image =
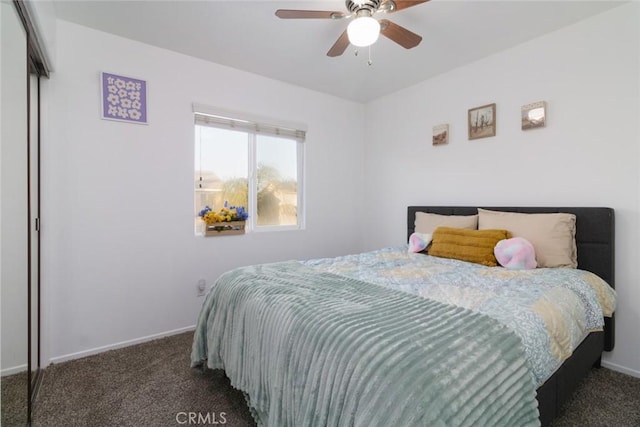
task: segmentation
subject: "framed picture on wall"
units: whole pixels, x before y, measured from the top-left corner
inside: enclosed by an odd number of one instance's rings
[[[473,108],[468,110],[468,139],[470,140],[494,136],[496,135],[496,104],[494,103]]]
[[[449,124],[441,124],[433,127],[433,131],[432,142],[433,145],[443,145],[449,142]]]
[[[147,82],[144,80],[103,72],[101,74],[101,103],[102,119],[120,121],[139,124],[148,124],[147,117]]]
[[[544,127],[546,123],[546,101],[541,101],[522,106],[521,111],[521,129],[526,130],[536,128]]]

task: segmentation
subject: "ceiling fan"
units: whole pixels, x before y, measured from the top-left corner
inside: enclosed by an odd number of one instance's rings
[[[374,43],[381,34],[405,48],[410,49],[418,45],[423,40],[421,36],[412,32],[405,28],[386,19],[377,20],[373,16],[379,13],[391,13],[427,2],[430,0],[415,1],[393,0],[346,0],[347,13],[339,11],[325,11],[280,9],[275,12],[276,16],[283,19],[333,19],[354,18],[327,53],[327,56],[334,57],[342,55],[350,43],[358,47],[366,47]]]

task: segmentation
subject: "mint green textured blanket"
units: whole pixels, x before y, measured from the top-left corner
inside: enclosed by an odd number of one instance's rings
[[[518,337],[495,320],[468,310],[328,273],[320,273],[295,261],[238,268],[223,275],[208,294],[199,318],[191,355],[192,366],[206,365],[213,369],[224,369],[233,386],[244,392],[258,425],[285,427],[332,426],[539,426],[535,387]]]

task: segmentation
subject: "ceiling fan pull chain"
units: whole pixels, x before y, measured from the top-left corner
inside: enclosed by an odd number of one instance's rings
[[[368,57],[369,55],[367,63],[370,67],[372,65],[371,52],[371,46],[369,46],[368,49]]]

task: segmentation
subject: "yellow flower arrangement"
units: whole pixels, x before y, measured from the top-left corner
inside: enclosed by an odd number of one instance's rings
[[[225,202],[225,206],[218,211],[214,211],[208,206],[199,212],[199,215],[206,224],[210,224],[222,222],[243,221],[247,219],[248,217],[244,207],[238,207],[230,206],[229,208]]]

